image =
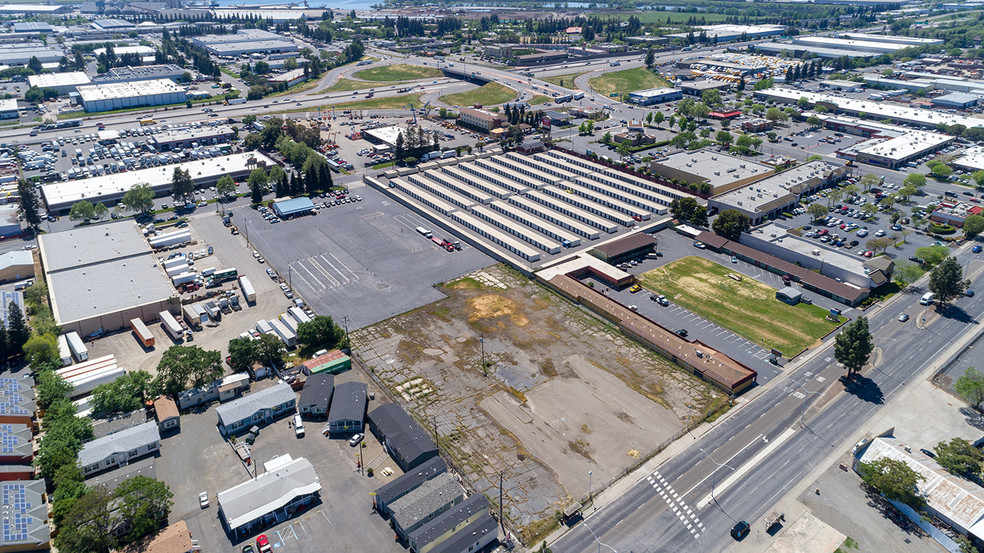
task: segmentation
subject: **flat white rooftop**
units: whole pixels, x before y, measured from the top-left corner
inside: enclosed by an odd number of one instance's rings
[[[952,163],[957,166],[964,169],[973,171],[984,170],[984,147],[980,146],[974,146],[963,151],[963,154]]]
[[[169,79],[155,79],[143,81],[123,82],[84,86],[80,86],[78,90],[80,96],[84,102],[90,102],[102,100],[151,96],[161,94],[182,93],[185,89]]]
[[[75,72],[59,73],[54,73],[28,76],[28,85],[32,87],[36,86],[40,88],[68,86],[75,85],[87,85],[91,83],[90,79],[84,72],[76,71]]]

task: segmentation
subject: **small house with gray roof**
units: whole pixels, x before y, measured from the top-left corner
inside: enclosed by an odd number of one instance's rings
[[[405,539],[412,533],[454,506],[464,500],[464,491],[455,477],[448,473],[443,473],[428,481],[416,489],[394,502],[390,507],[393,528],[401,539]]]
[[[151,420],[138,425],[129,427],[114,433],[91,441],[85,444],[78,455],[78,461],[84,476],[88,476],[99,472],[128,464],[132,460],[157,452],[160,447],[160,436],[157,424]]]
[[[227,404],[219,406],[216,410],[218,416],[220,431],[225,435],[233,435],[247,431],[251,426],[261,426],[269,424],[280,418],[294,413],[296,406],[296,395],[289,385],[282,381],[269,388],[251,393]]]

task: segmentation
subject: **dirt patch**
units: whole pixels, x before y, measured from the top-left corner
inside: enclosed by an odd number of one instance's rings
[[[497,497],[500,470],[504,476],[506,522],[526,541],[552,525],[557,511],[587,496],[586,472],[593,471],[595,493],[682,433],[689,403],[702,412],[722,399],[717,391],[625,336],[610,324],[504,266],[494,266],[458,279],[442,287],[448,298],[352,333],[354,352],[429,430],[436,426],[443,452],[474,490]]]

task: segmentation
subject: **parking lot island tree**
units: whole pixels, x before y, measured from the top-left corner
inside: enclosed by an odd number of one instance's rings
[[[853,322],[846,325],[840,333],[835,337],[835,358],[846,367],[849,378],[860,371],[863,366],[867,363],[874,348],[866,316],[861,316]]]
[[[964,219],[963,230],[966,237],[971,238],[975,237],[984,232],[984,215],[978,214],[971,214]]]
[[[135,185],[125,192],[122,199],[120,200],[120,204],[125,210],[141,213],[147,213],[153,210],[154,204],[154,195],[153,191],[148,183],[141,183]]]
[[[223,196],[234,194],[236,187],[235,183],[232,177],[228,174],[223,176],[216,182],[216,191],[218,195]]]
[[[827,212],[827,208],[820,203],[816,202],[811,204],[807,207],[807,212],[811,217],[814,222],[826,216]]]
[[[189,171],[175,166],[172,176],[172,186],[171,195],[176,200],[188,200],[194,196],[194,184]]]
[[[247,183],[250,189],[252,202],[258,204],[262,202],[265,189],[267,182],[267,174],[263,168],[257,168],[252,170],[247,180]]]
[[[974,367],[968,367],[963,375],[959,377],[955,383],[955,391],[965,400],[972,405],[975,410],[980,411],[982,403],[984,403],[984,375]]]

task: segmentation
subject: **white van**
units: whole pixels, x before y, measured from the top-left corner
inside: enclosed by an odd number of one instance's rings
[[[300,414],[294,414],[292,424],[294,428],[296,437],[301,438],[305,436],[305,431],[302,418]]]
[[[919,303],[922,305],[927,306],[932,304],[935,296],[932,292],[928,292],[922,296]]]

